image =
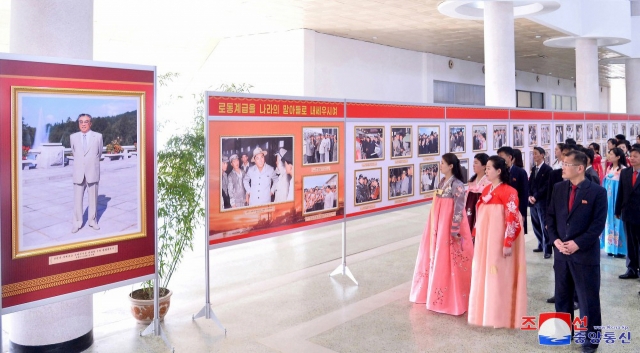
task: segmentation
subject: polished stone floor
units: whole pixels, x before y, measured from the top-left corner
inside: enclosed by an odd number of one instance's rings
[[[423,305],[414,305],[408,301],[410,283],[421,234],[429,207],[424,205],[348,222],[348,266],[359,283],[358,287],[345,276],[328,276],[340,264],[341,244],[341,225],[334,225],[210,251],[211,299],[214,311],[227,330],[226,336],[211,320],[192,320],[192,315],[203,307],[205,300],[204,273],[204,240],[201,236],[194,251],[188,254],[171,283],[173,294],[171,308],[162,326],[176,352],[532,352],[579,352],[578,346],[548,347],[538,345],[536,331],[496,329],[468,326],[465,315],[457,317],[427,311]],[[131,286],[94,294],[94,345],[86,352],[170,352],[159,337],[139,337],[144,326],[136,324],[130,316],[126,296],[135,286]],[[600,352],[638,352],[640,345],[640,282],[636,280],[621,280],[616,277],[625,271],[625,260],[608,257],[602,256],[602,301],[603,325],[627,325],[631,333],[631,344],[601,344]],[[534,315],[555,309],[544,301],[552,294],[553,281],[552,261],[530,251],[538,244],[531,233],[527,238],[528,284],[528,314]],[[3,318],[4,352],[8,349],[7,338],[11,332]]]

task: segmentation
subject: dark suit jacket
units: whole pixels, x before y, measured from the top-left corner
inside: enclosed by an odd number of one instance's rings
[[[589,179],[591,181],[598,184],[599,185],[601,184],[600,179],[598,174],[592,166],[591,168],[587,169],[585,173],[585,177]]]
[[[529,196],[533,196],[536,200],[536,203],[541,202],[545,207],[547,202],[547,194],[549,178],[552,168],[544,162],[540,168],[535,178],[534,177],[534,169],[532,168],[529,178]]]
[[[620,176],[620,180],[615,208],[615,215],[621,218],[622,222],[628,222],[632,224],[640,224],[640,181],[637,181],[635,185],[631,185],[633,173],[633,168],[626,168],[621,171]]]
[[[521,168],[514,165],[511,169],[509,178],[510,182],[510,186],[517,190],[519,201],[520,199],[519,209],[524,219],[526,219],[527,215],[527,207],[528,203],[527,201],[529,194],[529,186],[527,174],[525,170]]]
[[[547,206],[548,208],[550,204],[553,196],[554,188],[555,185],[563,181],[562,174],[562,169],[553,169],[549,174],[549,178],[547,192]]]
[[[562,254],[555,248],[554,254],[556,260],[570,261],[586,265],[600,265],[600,236],[604,230],[607,213],[607,194],[605,189],[585,178],[578,188],[572,209],[568,211],[568,204],[570,192],[570,181],[566,180],[555,185],[552,199],[547,212],[546,223],[551,244],[557,239],[564,241],[573,240],[580,249],[571,255]]]

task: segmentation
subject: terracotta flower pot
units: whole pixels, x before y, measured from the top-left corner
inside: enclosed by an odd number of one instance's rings
[[[131,305],[131,312],[135,319],[140,324],[149,324],[153,321],[154,317],[153,299],[133,299],[144,290],[138,289],[129,294],[129,298]],[[172,295],[172,291],[165,289],[168,293],[166,295],[159,298],[159,316],[161,321],[163,320],[169,309],[170,305],[170,299]]]

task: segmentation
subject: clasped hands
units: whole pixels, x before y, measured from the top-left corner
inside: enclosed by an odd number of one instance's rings
[[[572,240],[566,241],[568,242],[563,242],[559,239],[554,240],[554,244],[558,250],[562,253],[566,255],[570,255],[576,252],[579,248],[577,244]]]

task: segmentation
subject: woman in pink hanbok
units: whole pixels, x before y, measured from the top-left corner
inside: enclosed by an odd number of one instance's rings
[[[477,217],[474,231],[475,241],[468,319],[469,324],[498,328],[502,327],[511,328],[520,327],[522,318],[526,313],[527,301],[526,278],[526,261],[524,251],[524,235],[522,231],[522,217],[518,209],[519,202],[516,190],[509,185],[509,174],[505,160],[497,156],[491,156],[486,166],[486,174],[491,184],[484,189],[477,206]]]
[[[467,312],[471,277],[471,262],[473,258],[473,246],[467,218],[464,211],[465,193],[459,159],[452,153],[443,154],[440,164],[440,170],[444,175],[435,194],[430,213],[419,248],[410,295],[410,301],[419,304],[426,304],[427,309],[437,312],[454,315],[460,315]]]

